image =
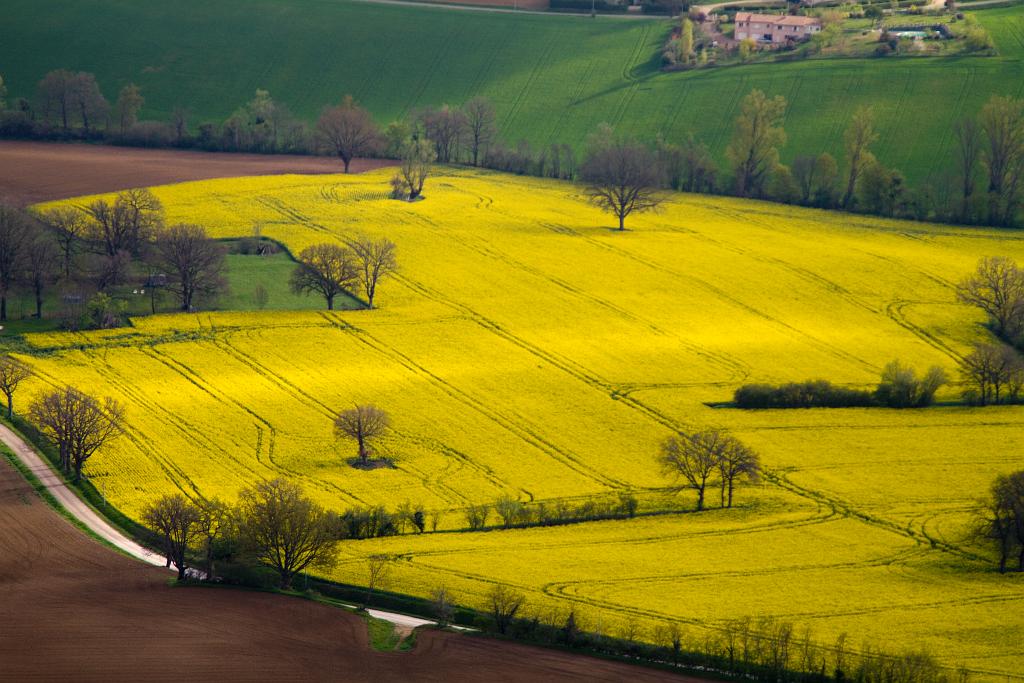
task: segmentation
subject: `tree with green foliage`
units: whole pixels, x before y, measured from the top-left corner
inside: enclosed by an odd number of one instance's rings
[[[736,193],[742,197],[761,196],[770,173],[778,165],[779,153],[778,148],[786,143],[786,134],[782,126],[782,120],[787,105],[785,98],[778,96],[769,99],[762,90],[755,89],[745,97],[741,105],[741,114],[736,118],[733,136],[726,150],[726,155],[733,167]]]
[[[115,105],[115,111],[119,126],[121,136],[124,137],[127,132],[138,120],[138,113],[146,101],[141,94],[140,88],[134,84],[130,83],[122,88]]]
[[[885,216],[895,216],[903,211],[906,195],[906,183],[902,174],[898,170],[888,168],[873,158],[862,170],[859,174],[856,197],[859,207],[867,212]]]
[[[741,61],[745,63],[749,61],[757,51],[757,43],[751,38],[741,40],[738,46],[738,55]]]
[[[841,202],[841,207],[848,208],[855,197],[858,181],[864,170],[874,162],[874,157],[869,148],[879,137],[874,128],[874,118],[873,109],[869,107],[860,107],[855,111],[843,137],[848,167],[846,189]]]
[[[681,23],[680,30],[680,35],[678,41],[678,53],[682,64],[687,65],[691,63],[694,51],[694,28],[693,23],[688,16],[684,16]]]
[[[875,393],[877,399],[882,405],[895,408],[927,407],[933,403],[936,391],[949,381],[943,369],[934,365],[919,379],[914,369],[903,364],[898,360],[892,360],[883,370],[880,382]]]

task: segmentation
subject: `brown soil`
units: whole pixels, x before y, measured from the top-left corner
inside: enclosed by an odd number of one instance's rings
[[[95,145],[12,141],[0,141],[0,196],[19,203],[30,203],[137,187],[213,178],[292,173],[310,174],[343,172],[343,164],[337,158],[290,155],[266,155],[142,149]],[[352,162],[351,171],[359,172],[395,164],[390,160],[358,159]]]
[[[88,538],[47,506],[5,460],[0,457],[0,680],[33,681],[241,680],[306,681],[672,681],[685,683],[687,679],[662,672],[483,638],[433,631],[420,631],[415,649],[408,653],[381,653],[370,650],[364,622],[353,614],[297,598],[218,587],[175,587],[169,584],[170,573],[121,556]]]

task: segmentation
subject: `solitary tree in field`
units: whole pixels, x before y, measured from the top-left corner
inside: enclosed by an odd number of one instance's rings
[[[1018,571],[1024,572],[1024,470],[1005,475],[999,475],[991,486],[989,497],[984,502],[976,532],[978,539],[994,543],[999,553],[999,571],[1005,573],[1009,558],[1016,552],[1018,561]]]
[[[1024,323],[1024,273],[1012,259],[1002,256],[981,258],[974,273],[960,282],[957,287],[957,299],[962,302],[976,306],[986,312],[994,324],[994,330],[997,335],[1011,341],[1021,334]]]
[[[842,201],[842,207],[848,207],[854,196],[858,180],[865,169],[872,165],[874,157],[869,148],[879,137],[875,131],[873,125],[874,120],[873,111],[870,107],[860,107],[854,113],[849,125],[844,133],[844,145],[847,157],[848,171],[846,188]]]
[[[396,252],[398,247],[392,242],[385,238],[375,240],[369,237],[363,236],[350,243],[350,247],[358,262],[359,272],[359,281],[367,300],[368,307],[373,308],[376,289],[380,280],[396,272],[398,268]]]
[[[337,437],[351,439],[357,442],[359,460],[364,464],[368,462],[372,449],[371,442],[386,433],[390,426],[390,419],[387,413],[376,406],[363,404],[341,412],[336,417],[334,423],[334,430]]]
[[[335,298],[358,283],[359,275],[359,264],[352,251],[340,245],[329,243],[321,243],[303,249],[298,258],[298,262],[290,279],[290,286],[293,292],[300,294],[317,293],[325,298],[328,310],[333,310]]]
[[[354,158],[374,152],[379,146],[381,137],[379,129],[369,112],[357,104],[350,95],[346,95],[339,106],[324,108],[316,124],[317,131],[322,139],[330,146],[344,163],[345,172],[349,173],[350,163]]]
[[[179,582],[185,578],[187,568],[186,555],[189,549],[194,546],[201,536],[202,511],[197,505],[179,493],[163,496],[143,509],[141,518],[144,525],[160,537],[167,557],[177,570]]]
[[[781,95],[769,99],[761,90],[755,89],[743,99],[740,115],[736,118],[734,133],[726,151],[727,157],[733,166],[737,193],[742,197],[760,196],[769,174],[778,164],[778,148],[786,143],[786,135],[781,123],[787,102]]]
[[[224,247],[208,236],[203,226],[180,224],[161,230],[156,236],[156,263],[168,276],[165,288],[175,294],[180,302],[182,311],[192,310],[197,297],[213,298],[227,288],[225,254]]]
[[[705,493],[708,485],[719,472],[723,451],[727,446],[728,435],[723,430],[711,429],[709,430],[669,437],[662,445],[659,460],[663,472],[679,481],[682,488],[689,488],[698,492],[697,511],[703,511],[705,506]]]
[[[488,606],[497,630],[500,634],[506,634],[516,616],[526,603],[525,595],[504,584],[495,584],[488,595]]]
[[[234,514],[240,540],[253,553],[259,562],[278,571],[280,588],[289,590],[294,576],[310,567],[323,569],[331,567],[337,559],[330,515],[306,496],[298,485],[281,479],[276,479],[268,482],[260,482],[241,491]]]
[[[7,416],[10,420],[13,416],[13,396],[21,382],[31,377],[32,373],[29,367],[21,361],[9,355],[0,355],[0,389],[6,398],[7,404]]]
[[[648,147],[636,141],[613,138],[610,130],[603,130],[594,137],[580,170],[581,177],[586,184],[585,193],[591,202],[603,210],[617,217],[619,230],[624,230],[625,218],[632,214],[653,210],[661,203],[662,198],[658,190],[661,179],[660,167],[654,154]]]
[[[121,136],[124,137],[129,129],[138,121],[138,113],[146,101],[141,94],[139,87],[132,83],[122,87],[115,105],[115,110]]]
[[[125,431],[125,412],[123,406],[114,399],[108,398],[101,400],[70,387],[53,390],[36,399],[29,408],[29,419],[39,430],[57,446],[61,465],[66,473],[73,473],[75,482],[80,481],[83,465],[98,449]]]
[[[497,136],[496,115],[493,104],[487,98],[479,96],[471,99],[463,107],[467,124],[467,136],[473,166],[478,166],[481,159]]]
[[[412,201],[421,196],[426,181],[433,169],[433,165],[436,159],[436,151],[430,141],[422,138],[414,140],[407,140],[401,148],[401,177],[406,187],[408,200]]]

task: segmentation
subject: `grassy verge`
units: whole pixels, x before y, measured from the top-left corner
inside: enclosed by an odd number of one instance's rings
[[[370,645],[374,650],[387,652],[402,651],[410,651],[415,645],[415,632],[405,635],[399,632],[395,625],[391,622],[364,614],[363,617],[367,623]]]

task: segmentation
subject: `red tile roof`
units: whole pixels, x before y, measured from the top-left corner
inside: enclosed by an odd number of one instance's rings
[[[735,16],[736,22],[754,22],[770,24],[781,26],[809,26],[820,25],[820,20],[816,18],[811,17],[784,15],[771,15],[755,14],[744,12],[737,12]]]

